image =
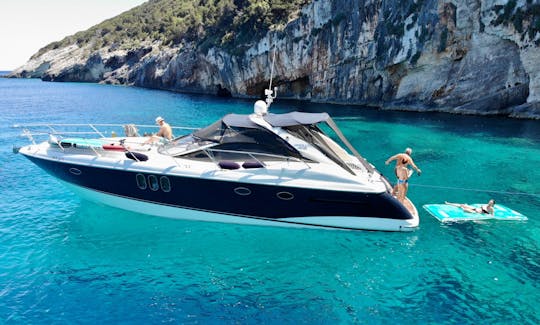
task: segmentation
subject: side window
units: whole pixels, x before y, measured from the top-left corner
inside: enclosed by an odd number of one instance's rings
[[[142,190],[145,190],[147,188],[147,184],[145,176],[142,174],[137,174],[136,177],[137,186]]]
[[[161,177],[160,178],[160,183],[162,191],[166,192],[170,192],[171,191],[171,187],[170,182],[168,178],[169,177],[163,176]]]
[[[149,186],[152,191],[156,191],[159,190],[159,185],[157,177],[154,175],[150,175],[149,174],[148,179]]]

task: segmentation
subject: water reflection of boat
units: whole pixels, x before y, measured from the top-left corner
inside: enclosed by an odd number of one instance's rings
[[[82,197],[124,209],[163,217],[246,224],[357,230],[409,231],[418,226],[418,214],[413,204],[407,200],[404,205],[391,195],[391,188],[387,180],[352,147],[328,114],[295,112],[284,114],[268,114],[265,101],[255,103],[255,113],[248,115],[229,114],[209,126],[176,138],[167,144],[155,145],[144,145],[146,138],[132,134],[122,137],[107,137],[97,128],[110,129],[115,125],[88,125],[96,135],[89,138],[85,132],[58,132],[59,126],[47,125],[49,140],[20,148],[19,152],[52,175],[63,181]],[[45,125],[27,125],[24,132],[33,140],[39,133],[34,130]],[[335,134],[334,139],[329,135],[332,130]],[[83,125],[76,125],[78,131]]]

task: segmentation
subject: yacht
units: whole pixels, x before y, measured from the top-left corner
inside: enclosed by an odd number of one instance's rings
[[[119,126],[110,124],[72,125],[45,124],[20,126],[32,143],[15,150],[45,171],[58,179],[84,199],[136,212],[163,217],[204,221],[259,225],[350,230],[412,231],[420,224],[417,210],[408,198],[402,203],[392,195],[392,188],[388,180],[356,151],[327,113],[292,112],[283,114],[274,114],[267,112],[272,99],[256,101],[253,114],[229,114],[203,129],[174,128],[183,130],[185,134],[165,143],[147,143],[148,137],[138,135],[139,126],[122,124],[122,132],[108,131]],[[44,142],[35,141],[41,135],[45,137]],[[88,126],[89,132],[79,130]],[[74,127],[78,131],[64,131]]]

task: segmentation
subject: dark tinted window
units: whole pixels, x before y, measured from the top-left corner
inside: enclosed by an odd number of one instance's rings
[[[147,184],[145,176],[142,174],[137,174],[136,177],[137,186],[142,190],[145,190],[147,188]]]
[[[150,189],[153,191],[157,191],[159,189],[159,185],[157,177],[154,175],[149,175],[148,177],[148,181]]]
[[[164,176],[162,176],[161,178],[160,176],[160,181],[161,189],[165,192],[170,192],[171,190],[171,185],[169,180],[168,177]]]

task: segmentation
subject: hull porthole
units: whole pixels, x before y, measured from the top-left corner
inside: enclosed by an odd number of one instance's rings
[[[243,196],[247,196],[251,194],[251,190],[245,187],[238,187],[234,189],[234,192],[239,195]]]
[[[77,175],[77,176],[82,174],[82,171],[76,168],[70,168],[69,171],[71,174],[76,175]]]
[[[288,192],[278,192],[276,195],[279,199],[284,200],[290,200],[294,199],[294,195],[292,193]]]
[[[158,178],[154,175],[150,175],[148,176],[148,180],[149,188],[153,191],[158,191],[159,189],[159,185]]]
[[[142,174],[137,174],[136,177],[136,181],[137,185],[141,190],[145,190],[147,188],[147,184],[146,177]]]

